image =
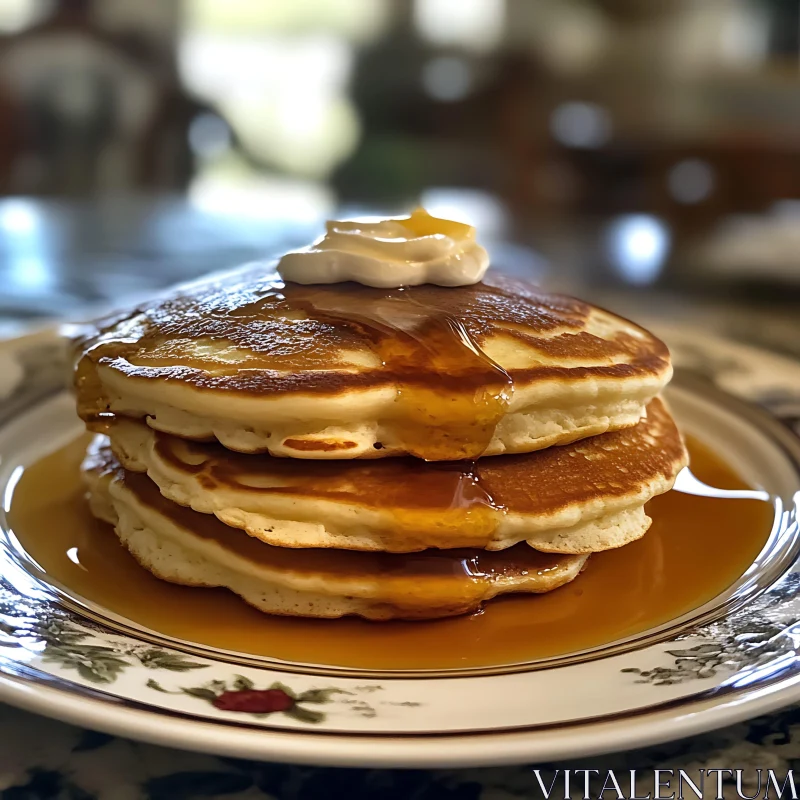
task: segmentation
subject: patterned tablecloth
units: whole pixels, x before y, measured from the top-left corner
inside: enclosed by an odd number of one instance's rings
[[[444,771],[400,770],[362,770],[299,767],[215,757],[152,746],[81,729],[0,705],[0,800],[187,800],[191,798],[308,800],[518,800],[544,797],[532,766]],[[556,778],[554,797],[564,797],[562,774],[552,770],[595,769],[600,774],[591,774],[590,797],[598,797],[608,770],[613,770],[628,797],[628,771],[635,768],[638,798],[653,792],[654,769],[685,769],[691,776],[703,769],[742,769],[740,793],[752,797],[757,795],[757,769],[775,771],[781,784],[787,772],[800,762],[800,709],[793,708],[776,715],[758,719],[695,738],[653,748],[559,764],[537,765],[546,787]],[[725,775],[724,797],[737,797],[735,778]],[[573,778],[572,798],[584,797],[583,777]],[[714,780],[703,796],[715,797],[717,788]],[[618,796],[613,792],[606,792],[605,799]]]

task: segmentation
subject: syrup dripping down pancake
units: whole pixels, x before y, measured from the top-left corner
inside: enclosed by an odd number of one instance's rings
[[[89,326],[76,339],[78,413],[96,431],[106,412],[145,420],[155,429],[188,439],[217,440],[232,450],[308,459],[374,458],[407,454],[434,461],[472,459],[487,455],[529,452],[636,425],[646,405],[671,378],[670,356],[664,344],[637,325],[574,298],[545,293],[501,276],[455,289],[427,285],[388,291],[345,283],[322,287],[282,283],[267,264],[254,264],[219,278],[202,280],[134,310]]]

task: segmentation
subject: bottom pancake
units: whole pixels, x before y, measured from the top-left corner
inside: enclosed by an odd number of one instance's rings
[[[328,618],[356,615],[375,620],[439,618],[473,612],[489,599],[505,593],[545,593],[576,579],[589,556],[543,554],[522,543],[501,552],[461,549],[405,554],[372,553],[325,549],[288,549],[268,545],[207,515],[181,507],[164,498],[148,477],[123,470],[104,438],[99,436],[92,444],[83,465],[93,515],[112,524],[120,540],[145,569],[163,580],[187,585],[228,588],[256,608],[270,614]]]

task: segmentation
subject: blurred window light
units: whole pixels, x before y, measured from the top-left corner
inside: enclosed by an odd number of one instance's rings
[[[421,36],[432,44],[443,46],[458,46],[477,51],[487,51],[497,46],[502,38],[505,26],[506,12],[506,0],[414,0],[414,22]]]
[[[24,291],[46,289],[54,283],[54,277],[51,260],[48,256],[50,250],[46,228],[40,210],[35,203],[25,199],[13,197],[0,201],[0,248],[6,260],[8,280],[13,287]]]
[[[430,60],[423,66],[422,79],[423,87],[428,95],[437,100],[444,102],[454,102],[465,99],[471,91],[473,82],[471,68],[466,60],[460,57],[442,56]]]
[[[739,14],[732,14],[720,33],[722,51],[727,62],[733,65],[748,66],[757,66],[763,63],[767,55],[769,44],[769,20],[767,10],[744,6],[738,9]]]
[[[193,207],[205,213],[223,217],[231,217],[243,220],[288,220],[317,224],[332,215],[334,203],[330,191],[323,186],[313,182],[259,175],[227,176],[211,173],[201,174],[190,183],[188,196]]]
[[[589,71],[601,58],[613,36],[613,28],[596,4],[582,3],[565,3],[561,0],[538,0],[524,4],[518,4],[517,11],[525,10],[525,18],[517,25],[511,27],[510,34],[523,45],[534,50],[550,69],[564,76],[576,76]]]
[[[47,261],[37,255],[24,255],[12,258],[8,274],[11,284],[18,288],[30,290],[39,290],[47,288],[53,284],[53,273]]]
[[[695,78],[698,72],[704,70],[735,69],[751,69],[763,63],[769,53],[770,31],[770,18],[775,12],[768,7],[778,3],[760,3],[726,0],[707,0],[686,5],[683,13],[677,16],[673,30],[673,45],[676,50],[672,68],[678,73]]]
[[[650,215],[635,214],[620,217],[611,224],[607,236],[607,246],[612,268],[628,283],[634,285],[647,285],[653,283],[661,273],[670,247],[671,239],[668,227],[659,219]]]
[[[27,237],[36,232],[38,228],[38,212],[33,203],[25,200],[11,198],[0,203],[0,229],[4,234],[19,237]]]
[[[449,219],[470,224],[477,228],[480,236],[491,237],[500,237],[506,235],[509,224],[509,214],[507,208],[497,197],[481,190],[443,187],[430,187],[421,194],[420,203],[433,216]]]
[[[390,0],[272,0],[183,0],[183,22],[185,30],[203,30],[223,35],[264,33],[294,34],[318,31],[343,36],[349,40],[362,43],[374,40],[384,31],[391,18]]]
[[[231,132],[227,123],[218,115],[211,113],[201,113],[194,118],[190,124],[188,134],[189,144],[193,153],[201,158],[208,159],[222,155],[230,149],[231,143]]]
[[[54,6],[53,0],[1,0],[0,5],[0,33],[16,33],[24,30],[39,22],[51,12]]]
[[[715,182],[713,167],[707,161],[700,159],[686,159],[676,164],[670,171],[668,177],[668,187],[671,194],[679,203],[690,205],[700,203],[709,197],[713,191]]]
[[[590,149],[600,148],[610,140],[612,132],[612,125],[609,113],[603,108],[593,103],[575,101],[562,104],[553,111],[550,120],[550,127],[552,134],[557,141],[566,146],[575,148]]]
[[[178,62],[181,81],[193,94],[211,101],[230,99],[235,96],[260,97],[276,91],[297,92],[301,94],[308,88],[317,87],[328,92],[345,89],[352,69],[353,53],[352,46],[338,38],[326,35],[311,35],[290,39],[266,35],[232,37],[208,33],[188,33],[181,36],[178,47]]]
[[[250,154],[263,161],[272,163],[282,169],[312,178],[323,178],[356,147],[359,135],[359,123],[352,105],[346,98],[296,93],[287,90],[271,100],[255,101],[233,101],[219,106],[232,125],[244,147]]]
[[[215,105],[247,151],[256,158],[294,172],[312,177],[323,177],[353,150],[359,137],[358,117],[345,92],[354,56],[352,45],[340,38],[318,35],[286,39],[264,36],[234,38],[202,33],[185,35],[180,44],[179,61],[184,84],[192,91]]]

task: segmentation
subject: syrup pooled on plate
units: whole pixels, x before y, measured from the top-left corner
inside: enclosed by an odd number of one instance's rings
[[[651,501],[647,507],[654,524],[644,538],[622,548],[592,555],[583,574],[570,584],[545,595],[508,597],[490,601],[481,614],[426,622],[369,622],[356,619],[324,620],[273,617],[261,614],[225,590],[184,587],[161,582],[139,566],[121,545],[109,527],[90,516],[78,470],[88,440],[84,437],[26,469],[13,492],[9,520],[22,548],[54,579],[72,592],[138,624],[169,636],[220,648],[291,661],[369,669],[436,669],[486,667],[535,660],[597,646],[655,627],[705,603],[732,584],[749,567],[765,543],[773,521],[773,506],[765,500],[707,496],[674,490]],[[721,459],[699,443],[690,441],[691,470],[698,480],[719,490],[749,489]]]

